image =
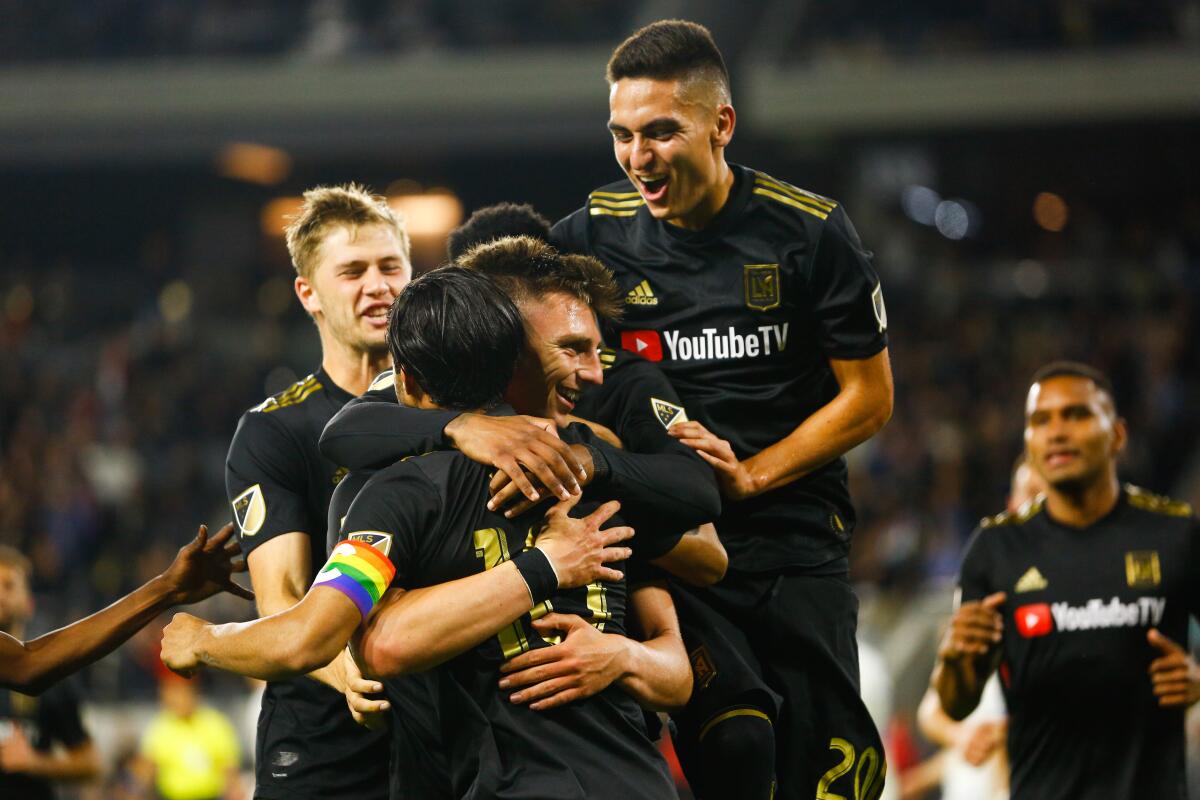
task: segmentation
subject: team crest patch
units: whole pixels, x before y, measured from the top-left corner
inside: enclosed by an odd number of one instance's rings
[[[651,401],[652,409],[656,417],[666,429],[674,424],[688,421],[685,409],[681,406],[656,398],[651,397]]]
[[[885,332],[888,326],[886,308],[883,297],[881,284],[878,284],[871,294],[871,298],[874,315],[878,325],[878,329],[880,333]]]
[[[368,391],[372,391],[393,388],[395,385],[395,369],[387,369],[379,374],[372,382],[369,386]]]
[[[744,266],[744,282],[745,302],[748,307],[755,310],[764,311],[778,307],[781,303],[779,264],[751,264]]]
[[[255,484],[235,498],[232,502],[233,513],[243,536],[254,536],[260,529],[265,521],[267,510],[266,503],[260,484]]]
[[[378,531],[360,531],[349,534],[347,538],[352,541],[359,541],[374,547],[386,556],[390,556],[390,548],[392,541],[392,535]]]
[[[1159,557],[1156,551],[1132,551],[1126,553],[1125,560],[1127,584],[1132,588],[1146,588],[1158,586],[1161,582],[1161,573]]]
[[[706,647],[702,645],[690,653],[689,657],[692,668],[695,688],[699,690],[705,689],[716,676],[717,672]]]

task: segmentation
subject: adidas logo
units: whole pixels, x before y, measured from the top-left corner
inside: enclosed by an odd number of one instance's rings
[[[1030,567],[1017,582],[1015,586],[1015,592],[1019,593],[1042,590],[1048,587],[1048,582],[1036,567]]]
[[[629,291],[625,299],[626,305],[640,305],[653,306],[657,305],[658,301],[649,285],[648,280],[644,280]]]

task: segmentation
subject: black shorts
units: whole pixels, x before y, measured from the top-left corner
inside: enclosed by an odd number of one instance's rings
[[[885,770],[881,738],[860,697],[856,633],[858,601],[845,576],[815,576],[791,573],[755,574],[730,572],[718,585],[701,589],[672,586],[685,644],[692,659],[694,678],[693,699],[682,713],[673,715],[680,739],[696,742],[721,715],[752,708],[771,716],[775,732],[778,798],[812,798],[823,793],[874,800],[882,790]]]

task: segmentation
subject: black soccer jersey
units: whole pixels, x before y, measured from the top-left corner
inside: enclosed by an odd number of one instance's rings
[[[247,554],[265,541],[294,531],[308,535],[311,557],[311,579],[326,561],[326,511],[336,485],[346,470],[320,456],[317,443],[326,422],[352,396],[334,384],[322,369],[243,414],[226,462],[226,487],[240,530],[240,545]],[[387,733],[369,731],[353,722],[341,694],[307,677],[269,683],[263,699],[256,744],[256,797],[275,799],[387,797]]]
[[[23,735],[35,751],[48,754],[57,747],[76,748],[88,742],[90,738],[82,725],[78,696],[70,680],[52,686],[40,696],[29,696],[13,691],[0,690],[0,745],[14,735]],[[51,780],[33,774],[6,772],[0,764],[0,797],[27,800],[53,800],[57,795]]]
[[[1126,486],[1114,510],[1085,530],[1062,526],[1049,516],[1040,498],[1018,512],[986,520],[968,547],[961,574],[961,600],[979,600],[994,592],[1006,591],[1000,675],[1009,711],[1008,741],[1012,800],[1107,800],[1111,798],[1184,798],[1184,712],[1158,707],[1147,668],[1161,654],[1146,642],[1151,626],[1176,642],[1187,643],[1188,617],[1200,608],[1200,531],[1189,507]]]
[[[779,440],[834,397],[839,389],[827,360],[869,358],[886,347],[886,316],[878,279],[848,217],[836,202],[792,187],[753,170],[731,164],[736,183],[725,206],[706,229],[695,233],[653,219],[628,180],[594,191],[586,206],[555,225],[551,240],[564,251],[591,254],[613,270],[626,295],[625,316],[616,326],[614,343],[659,365],[674,385],[691,416],[730,443],[739,458],[748,457]],[[727,507],[717,523],[734,569],[764,572],[785,567],[843,570],[855,519],[848,495],[845,459],[839,458],[787,486]]]
[[[657,799],[671,796],[672,785],[664,763],[648,736],[639,705],[618,686],[551,712],[535,712],[510,702],[498,686],[500,664],[524,651],[549,645],[531,625],[531,620],[549,611],[579,615],[606,632],[623,634],[626,597],[624,582],[597,584],[561,593],[500,630],[498,634],[437,669],[440,740],[447,743],[455,796],[470,798],[577,798],[612,797]],[[351,506],[342,527],[344,536],[353,538],[360,530],[377,542],[379,533],[391,535],[384,546],[397,571],[392,585],[408,589],[433,585],[490,569],[530,547],[541,512],[536,510],[512,521],[487,510],[489,470],[456,452],[434,452],[397,463],[380,471],[367,482]],[[562,435],[587,437],[586,430],[573,425]]]

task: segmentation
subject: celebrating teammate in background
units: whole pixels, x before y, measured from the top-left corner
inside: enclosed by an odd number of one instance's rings
[[[206,527],[202,525],[196,538],[182,548],[166,571],[110,606],[86,618],[27,642],[7,632],[0,632],[0,686],[29,694],[39,694],[60,679],[109,653],[161,613],[173,605],[196,603],[224,590],[248,599],[255,596],[232,581],[231,574],[246,569],[245,563],[231,561],[240,552],[236,542],[230,542],[234,526],[226,525],[216,536],[208,537]],[[25,580],[9,573],[7,580]]]
[[[736,121],[725,63],[707,29],[689,22],[665,21],[642,28],[617,48],[608,64],[610,131],[625,180],[592,192],[585,207],[554,226],[551,239],[567,251],[591,254],[613,270],[626,295],[626,316],[618,327],[621,346],[659,364],[677,389],[693,420],[671,426],[671,433],[698,450],[716,470],[726,504],[717,524],[731,561],[724,582],[691,596],[719,617],[702,622],[703,637],[688,636],[697,686],[687,712],[677,717],[679,750],[690,780],[701,798],[769,797],[777,770],[779,798],[798,798],[833,792],[875,798],[883,785],[880,738],[859,695],[855,638],[857,602],[847,578],[849,542],[855,520],[846,485],[845,452],[876,433],[891,415],[892,393],[884,305],[878,279],[845,211],[835,202],[725,160]],[[678,596],[682,625],[690,617]]]
[[[1178,643],[1185,642],[1189,618],[1200,606],[1200,531],[1190,506],[1118,482],[1117,461],[1126,444],[1126,427],[1116,410],[1109,378],[1087,365],[1057,361],[1035,374],[1025,407],[1025,440],[1029,464],[1046,480],[1045,495],[1017,510],[984,521],[968,547],[960,577],[960,604],[941,644],[932,682],[949,717],[962,720],[977,704],[988,676],[998,668],[1008,709],[1008,742],[1013,800],[1184,797],[1184,709],[1198,697],[1197,668]]]
[[[347,401],[366,390],[374,376],[390,365],[386,336],[388,309],[411,277],[408,234],[384,200],[354,185],[313,189],[305,193],[303,206],[287,229],[287,244],[296,273],[295,293],[317,327],[323,354],[318,371],[243,414],[227,457],[226,482],[262,617],[284,611],[301,601],[326,557],[326,513],[331,495],[345,471],[321,456],[316,443],[325,424]],[[355,724],[344,703],[345,667],[340,658],[307,677],[269,683],[263,698],[256,743],[256,797],[274,800],[297,797],[348,798],[386,798],[388,752],[385,731],[370,731]]]

